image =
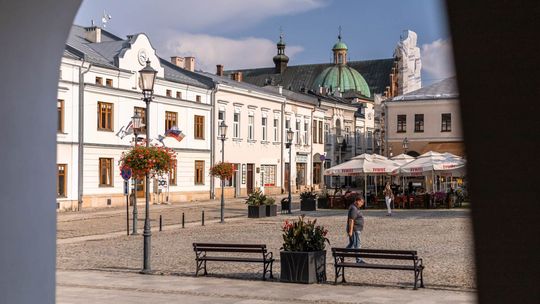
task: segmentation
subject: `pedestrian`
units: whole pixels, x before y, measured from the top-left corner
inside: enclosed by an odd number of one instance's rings
[[[355,199],[354,203],[350,205],[348,213],[347,226],[347,232],[349,240],[349,243],[346,248],[352,248],[359,249],[361,246],[361,232],[363,229],[364,223],[364,219],[360,209],[364,204],[364,199],[360,196]],[[359,256],[355,259],[357,263],[365,263]]]
[[[384,191],[383,192],[385,196],[385,200],[387,207],[387,216],[391,216],[391,204],[394,199],[394,195],[389,183],[386,183],[386,186]]]

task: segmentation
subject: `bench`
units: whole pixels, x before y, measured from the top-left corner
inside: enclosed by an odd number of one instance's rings
[[[266,273],[269,272],[269,277],[273,278],[272,268],[274,260],[272,252],[267,252],[266,244],[239,244],[197,243],[193,243],[193,247],[196,255],[196,276],[198,276],[200,270],[204,270],[204,275],[207,275],[207,261],[234,262],[263,263],[263,280],[266,280]],[[221,253],[240,253],[247,254],[258,255],[261,257],[247,256],[235,256],[225,255]]]
[[[342,277],[342,282],[346,282],[344,271],[346,267],[357,268],[379,269],[398,270],[406,270],[414,272],[414,289],[417,290],[417,283],[420,282],[420,287],[424,288],[423,279],[423,272],[424,266],[421,258],[418,258],[416,251],[402,250],[390,250],[370,249],[336,248],[332,248],[332,253],[334,258],[335,274],[335,284],[337,284],[338,278]],[[409,261],[411,264],[392,264],[370,263],[355,263],[357,257],[364,259],[377,259],[392,260]],[[345,261],[345,258],[354,258],[354,262],[349,262]]]

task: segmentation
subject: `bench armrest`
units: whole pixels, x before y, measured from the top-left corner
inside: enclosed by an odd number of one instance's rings
[[[273,258],[273,254],[272,252],[268,252],[264,254],[263,257],[266,260],[272,260]]]

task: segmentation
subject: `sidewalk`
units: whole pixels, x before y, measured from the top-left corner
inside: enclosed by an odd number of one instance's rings
[[[257,303],[261,304],[270,303],[419,303],[476,303],[476,294],[472,292],[461,292],[433,289],[387,288],[371,286],[320,284],[313,284],[309,285],[247,280],[239,280],[210,277],[143,275],[131,272],[68,271],[57,271],[57,296],[56,303],[68,303],[72,304],[85,303],[142,303]]]

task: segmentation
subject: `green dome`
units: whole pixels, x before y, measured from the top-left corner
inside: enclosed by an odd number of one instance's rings
[[[348,49],[347,45],[340,40],[339,41],[335,43],[332,49],[333,50],[340,50],[345,49],[343,50],[348,50]]]
[[[317,92],[320,87],[332,88],[335,91],[338,87],[341,92],[356,91],[369,98],[371,96],[369,87],[367,83],[360,73],[354,69],[346,65],[336,65],[327,68],[317,76],[313,83],[312,89]]]

